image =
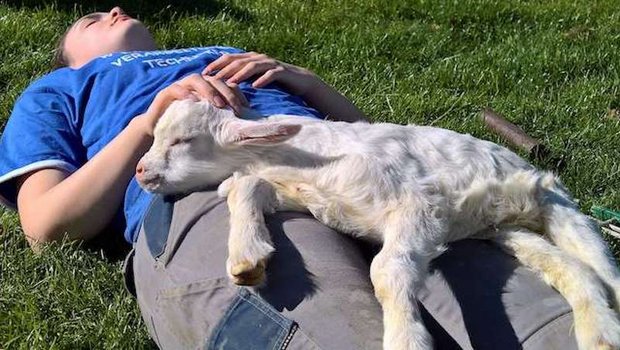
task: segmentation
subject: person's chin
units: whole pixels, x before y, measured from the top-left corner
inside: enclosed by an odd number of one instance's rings
[[[125,42],[134,50],[152,50],[156,48],[156,45],[152,36],[150,32],[141,22],[137,20],[132,19],[126,21],[122,24],[127,26],[125,34]]]

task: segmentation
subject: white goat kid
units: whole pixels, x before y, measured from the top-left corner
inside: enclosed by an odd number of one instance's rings
[[[620,274],[595,224],[580,212],[553,174],[538,171],[512,152],[496,144],[447,130],[423,126],[332,122],[292,116],[274,116],[258,121],[240,120],[230,111],[218,109],[205,102],[178,101],[171,105],[156,126],[154,144],[138,165],[138,179],[146,190],[162,193],[189,192],[220,183],[219,192],[227,197],[231,214],[228,271],[234,283],[254,285],[263,282],[266,261],[274,249],[262,216],[277,209],[308,210],[321,222],[341,232],[382,243],[382,248],[371,264],[371,279],[384,313],[384,349],[432,349],[432,341],[422,322],[415,298],[431,260],[443,252],[445,243],[469,237],[491,239],[539,274],[565,297],[574,310],[575,331],[580,349],[620,349],[620,323],[618,317],[620,294]]]

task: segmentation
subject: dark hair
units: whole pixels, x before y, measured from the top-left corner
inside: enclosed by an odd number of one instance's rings
[[[52,62],[52,69],[54,70],[69,66],[70,63],[65,51],[65,43],[67,35],[72,27],[69,27],[59,39],[54,50],[54,56]]]

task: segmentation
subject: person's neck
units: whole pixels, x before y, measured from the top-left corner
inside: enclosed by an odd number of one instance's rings
[[[67,66],[73,69],[78,69],[82,67],[97,58],[103,56],[110,54],[113,54],[121,52],[138,51],[153,51],[158,50],[158,47],[154,44],[151,45],[139,46],[134,46],[130,48],[126,48],[105,54],[98,55],[87,60],[83,60],[76,62],[72,62]]]

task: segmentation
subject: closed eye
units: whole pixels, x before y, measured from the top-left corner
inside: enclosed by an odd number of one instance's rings
[[[191,142],[192,138],[176,138],[171,141],[170,146],[173,146],[181,144],[185,144]]]
[[[78,22],[79,22],[79,26],[81,29],[85,29],[98,21],[102,18],[102,13],[91,13],[81,18]],[[88,23],[86,25],[82,24],[84,23]]]

